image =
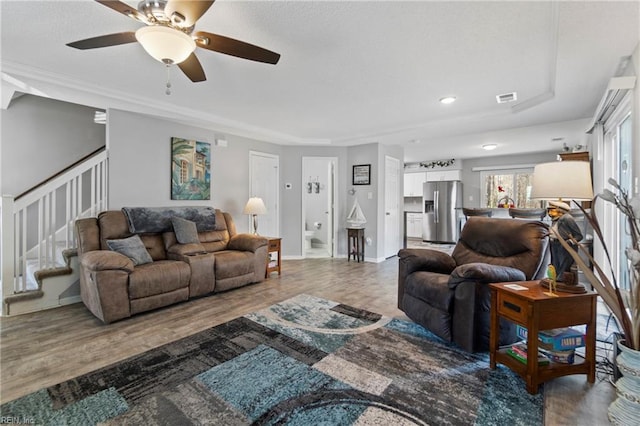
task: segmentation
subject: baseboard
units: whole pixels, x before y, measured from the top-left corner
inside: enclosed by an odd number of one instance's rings
[[[59,303],[61,306],[64,305],[68,305],[82,302],[81,295],[76,295],[78,296],[73,296],[59,299]]]
[[[283,254],[282,259],[283,260],[302,260],[306,258],[304,256],[296,255],[288,255],[284,256]]]

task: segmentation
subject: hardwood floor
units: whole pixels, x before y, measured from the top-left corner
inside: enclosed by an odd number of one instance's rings
[[[40,389],[111,364],[144,351],[192,334],[302,293],[314,295],[393,317],[408,319],[396,306],[398,261],[395,257],[378,264],[350,262],[344,259],[283,260],[281,277],[274,274],[265,282],[219,294],[201,298],[133,317],[110,325],[102,325],[81,303],[50,310],[0,320],[0,402],[6,402]],[[545,425],[591,425],[608,424],[606,409],[616,393],[606,380],[597,380],[595,385],[587,384],[584,374],[557,379],[545,385]],[[524,387],[513,392],[526,392]]]

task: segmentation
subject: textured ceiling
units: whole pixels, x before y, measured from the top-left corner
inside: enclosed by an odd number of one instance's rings
[[[406,161],[472,157],[560,149],[562,143],[550,140],[561,136],[570,145],[584,141],[584,127],[623,57],[631,54],[639,39],[639,2],[435,2],[217,1],[198,22],[196,28],[246,41],[280,53],[282,58],[276,66],[243,60],[201,49],[196,51],[209,80],[193,84],[175,67],[171,70],[172,96],[165,96],[166,71],[163,66],[147,55],[138,43],[79,52],[64,43],[100,35],[138,29],[140,24],[93,1],[1,1],[3,90],[8,84],[45,95],[102,108],[111,107],[164,116],[213,129],[279,143],[328,144],[345,145],[374,142],[404,145]],[[519,100],[514,104],[496,104],[496,94],[517,91]],[[489,154],[479,148],[482,143],[498,142],[499,148]],[[453,94],[459,99],[452,105],[440,105],[438,98]]]

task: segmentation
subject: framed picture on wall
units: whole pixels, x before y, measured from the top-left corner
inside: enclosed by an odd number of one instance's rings
[[[371,164],[364,165],[353,165],[352,182],[353,185],[370,185]]]
[[[171,181],[171,200],[210,200],[211,175],[210,168],[211,164],[210,143],[173,137],[171,139],[172,154]]]

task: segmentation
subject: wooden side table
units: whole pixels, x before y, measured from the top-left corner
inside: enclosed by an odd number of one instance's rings
[[[597,293],[593,292],[575,294],[558,292],[558,297],[552,297],[544,294],[545,289],[539,285],[539,281],[528,281],[526,282],[498,283],[490,284],[491,300],[490,368],[495,369],[498,361],[517,373],[526,381],[527,391],[531,394],[537,393],[539,384],[557,377],[574,374],[586,374],[589,383],[595,383],[595,350]],[[586,323],[585,348],[585,358],[576,356],[574,364],[551,363],[547,365],[538,365],[538,331],[567,327]],[[528,356],[526,365],[508,355],[505,349],[498,349],[499,329],[499,317],[505,318],[528,329],[527,353],[534,356]],[[526,289],[516,290],[506,286],[516,284]]]
[[[352,255],[357,262],[364,261],[364,228],[346,228],[348,236],[348,243],[347,247],[348,251],[348,261],[350,261]]]
[[[277,272],[280,277],[281,273],[281,237],[266,237],[268,240],[268,260],[265,277],[267,279],[272,272]],[[272,253],[275,253],[277,259],[273,260],[271,257]]]

